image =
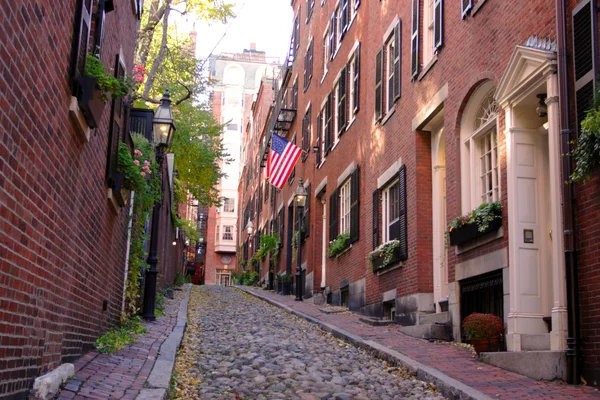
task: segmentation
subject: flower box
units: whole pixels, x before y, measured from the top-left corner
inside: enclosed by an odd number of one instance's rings
[[[484,231],[480,232],[477,223],[469,223],[465,224],[460,227],[453,230],[449,232],[450,245],[455,246],[462,245],[475,239],[497,230],[502,226],[502,218],[496,218],[489,223],[488,227]]]
[[[84,75],[78,79],[79,86],[77,99],[79,107],[87,123],[90,128],[97,128],[106,104],[101,98],[101,92],[97,87],[98,78],[86,75]]]
[[[388,263],[385,263],[385,257],[382,251],[379,256],[375,258],[371,261],[374,273],[387,267],[400,261],[401,260],[400,249],[400,245],[393,249],[393,255],[391,259]]]

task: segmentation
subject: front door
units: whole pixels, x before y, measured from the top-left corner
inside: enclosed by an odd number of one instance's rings
[[[446,216],[446,181],[445,158],[445,135],[442,127],[432,131],[431,139],[432,143],[432,202],[433,224],[433,258],[434,300],[437,312],[442,311],[439,302],[448,298],[448,286],[447,255],[445,244]]]

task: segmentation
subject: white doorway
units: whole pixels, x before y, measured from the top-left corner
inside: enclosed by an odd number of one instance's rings
[[[434,301],[437,313],[441,311],[440,301],[448,301],[448,280],[447,253],[445,245],[446,217],[446,179],[445,156],[445,135],[443,126],[438,125],[432,130],[431,137],[432,175],[432,214],[433,236],[433,267]]]

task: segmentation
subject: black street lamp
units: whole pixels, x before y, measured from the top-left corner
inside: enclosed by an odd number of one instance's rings
[[[147,261],[149,267],[146,271],[146,275],[144,292],[143,319],[151,321],[156,320],[155,313],[156,288],[158,269],[157,271],[158,255],[158,234],[163,187],[162,176],[162,167],[165,149],[171,146],[173,135],[175,131],[175,127],[171,110],[171,103],[168,88],[164,94],[160,104],[154,115],[153,122],[153,144],[156,148],[156,159],[158,166],[158,176],[160,188],[160,198],[154,205],[152,215],[151,233],[149,253]]]
[[[299,183],[298,187],[294,196],[296,201],[298,222],[298,243],[296,274],[296,296],[295,301],[302,301],[301,275],[302,267],[301,269],[302,257],[302,226],[303,210],[307,197],[307,193],[303,185],[302,177],[300,177]]]

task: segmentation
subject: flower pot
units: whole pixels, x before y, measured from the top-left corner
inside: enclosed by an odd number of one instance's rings
[[[502,218],[496,218],[489,223],[488,227],[484,232],[480,232],[476,223],[466,224],[449,232],[450,244],[451,246],[455,246],[462,245],[475,239],[497,230],[502,226]]]
[[[279,294],[282,292],[282,286],[283,282],[281,280],[277,280],[276,285],[276,293]]]
[[[384,253],[382,252],[380,257],[375,258],[372,262],[373,270],[374,273],[400,261],[400,246],[399,246],[394,249],[394,250],[392,258],[386,265],[384,259],[385,261]]]
[[[101,100],[101,91],[96,87],[97,78],[95,77],[84,75],[78,79],[79,86],[78,91],[78,105],[84,116],[89,127],[92,128],[96,128],[100,120],[106,104],[105,102]]]
[[[291,290],[292,286],[291,282],[283,282],[282,285],[282,290],[281,294],[285,296],[287,296],[291,294]]]
[[[467,343],[473,346],[478,356],[483,352],[495,352],[499,351],[500,343],[499,337],[489,339],[473,339],[467,340]]]

